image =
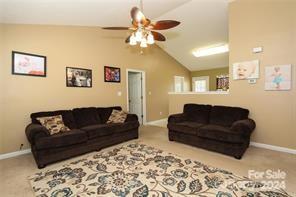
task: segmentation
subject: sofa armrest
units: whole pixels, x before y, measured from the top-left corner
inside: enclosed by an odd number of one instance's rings
[[[138,122],[138,116],[135,114],[128,114],[126,119],[125,122]]]
[[[231,130],[237,132],[241,133],[245,135],[250,135],[254,129],[255,129],[256,125],[255,121],[251,119],[243,119],[245,120],[240,120],[233,123],[231,127]]]
[[[49,136],[49,131],[43,126],[38,124],[32,123],[28,125],[25,130],[26,135],[28,140],[32,145],[35,144],[35,141],[43,137],[45,137]]]
[[[168,119],[168,123],[177,123],[181,122],[186,121],[186,115],[183,113],[179,113],[181,114],[176,114],[170,115]]]

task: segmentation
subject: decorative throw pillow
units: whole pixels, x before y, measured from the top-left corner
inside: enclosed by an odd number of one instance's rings
[[[47,128],[50,134],[50,135],[57,134],[57,133],[70,131],[70,129],[66,126],[65,126],[61,115],[56,115],[58,116],[41,117],[36,119],[41,123],[41,125]]]
[[[108,123],[124,123],[127,117],[127,113],[123,111],[115,110],[113,110],[107,122]]]

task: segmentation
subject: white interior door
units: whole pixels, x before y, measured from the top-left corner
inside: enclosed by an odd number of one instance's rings
[[[128,92],[129,98],[129,112],[137,115],[139,120],[140,124],[143,124],[143,104],[142,85],[142,73],[138,72],[128,72],[128,88],[129,94]]]

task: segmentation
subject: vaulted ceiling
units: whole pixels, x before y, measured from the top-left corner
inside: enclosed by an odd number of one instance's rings
[[[157,44],[178,61],[190,70],[200,70],[228,66],[228,54],[226,54],[197,58],[192,55],[192,50],[210,45],[228,42],[228,19],[227,14],[228,0],[144,0],[144,14],[152,20],[169,19],[177,20],[181,21],[181,25],[174,29],[163,31],[163,34],[168,38],[166,42],[162,43],[158,42]],[[134,6],[139,6],[139,0],[0,0],[0,23],[35,24],[70,25],[93,26],[126,26],[130,25],[130,18],[129,11]]]
[[[164,14],[158,18],[159,20],[168,18],[172,18],[182,22],[180,26],[164,33],[168,40],[168,42],[159,43],[159,46],[190,70],[200,70],[223,67],[228,67],[228,53],[221,54],[203,57],[198,58],[192,55],[192,51],[196,49],[228,43],[228,0],[193,0],[180,6],[179,7]]]

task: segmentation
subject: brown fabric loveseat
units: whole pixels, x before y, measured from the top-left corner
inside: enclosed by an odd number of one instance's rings
[[[64,110],[45,112],[40,112],[31,114],[32,123],[26,127],[26,136],[31,145],[31,149],[38,167],[39,168],[43,168],[48,164],[92,151],[96,151],[109,146],[133,139],[138,138],[138,132],[139,124],[137,116],[133,114],[128,114],[124,123],[106,123],[113,109],[121,110],[121,107],[115,107],[99,108],[91,107],[89,108],[78,108],[71,110]],[[65,125],[71,129],[72,131],[50,135],[47,129],[41,125],[37,119],[39,117],[55,116],[61,114]]]
[[[170,141],[176,141],[217,152],[232,156],[240,160],[249,145],[251,133],[255,129],[256,125],[254,121],[248,118],[249,110],[237,107],[217,106],[193,104],[184,105],[183,113],[179,114],[171,115],[168,120],[169,138]]]

